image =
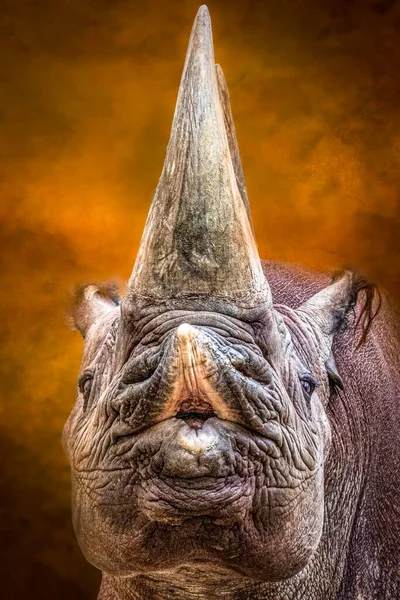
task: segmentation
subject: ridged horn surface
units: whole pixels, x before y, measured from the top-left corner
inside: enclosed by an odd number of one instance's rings
[[[239,149],[233,117],[230,102],[230,96],[226,80],[221,66],[217,63],[216,68],[217,79],[219,85],[220,97],[224,115],[224,122],[228,139],[229,149],[239,191],[243,200],[250,223],[252,222],[250,209],[242,164],[241,161]]]

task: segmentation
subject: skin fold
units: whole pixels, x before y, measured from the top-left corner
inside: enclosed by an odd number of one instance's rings
[[[94,285],[79,288],[73,310],[74,323],[85,339],[76,403],[65,426],[62,440],[72,468],[73,521],[78,541],[87,559],[104,573],[99,599],[205,598],[309,600],[395,599],[399,591],[399,418],[398,331],[396,318],[387,300],[361,277],[347,270],[334,278],[295,266],[259,260],[254,237],[226,84],[220,68],[215,69],[209,13],[201,6],[195,21],[185,64],[165,163],[126,293],[120,300],[112,286]]]

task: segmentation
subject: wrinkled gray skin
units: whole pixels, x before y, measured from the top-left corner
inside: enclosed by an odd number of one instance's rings
[[[72,467],[74,527],[82,550],[89,561],[104,572],[99,599],[205,599],[214,598],[282,600],[395,600],[400,594],[399,559],[399,414],[398,333],[386,299],[363,345],[357,348],[361,332],[354,327],[353,307],[359,315],[367,297],[366,316],[376,313],[378,300],[370,299],[373,289],[349,271],[334,279],[291,265],[259,261],[252,231],[247,198],[225,82],[220,68],[215,70],[208,10],[203,6],[196,17],[184,70],[164,170],[155,195],[132,276],[120,305],[111,287],[93,285],[79,290],[74,311],[74,323],[85,339],[77,401],[64,430],[64,446]]]

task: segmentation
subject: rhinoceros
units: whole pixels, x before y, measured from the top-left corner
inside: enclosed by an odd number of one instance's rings
[[[351,270],[327,275],[284,263],[259,260],[226,84],[221,68],[215,65],[209,12],[203,5],[196,16],[189,43],[163,170],[154,196],[131,277],[120,301],[114,285],[95,284],[78,287],[73,310],[73,323],[85,340],[75,405],[64,429],[63,444],[72,467],[73,524],[84,557],[103,572],[99,600],[155,599],[390,600],[400,599],[400,459],[399,346],[398,321],[384,293]]]

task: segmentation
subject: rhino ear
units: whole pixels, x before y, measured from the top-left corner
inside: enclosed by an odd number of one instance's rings
[[[357,315],[355,323],[355,328],[361,327],[361,337],[358,345],[364,343],[371,326],[381,307],[381,296],[375,284],[371,284],[362,276],[350,271],[346,271],[335,275],[332,284],[322,290],[313,296],[297,309],[297,313],[315,330],[324,336],[331,346],[334,334],[346,327],[349,315],[355,310],[360,292],[364,294],[364,302],[357,311]]]
[[[97,321],[108,315],[115,313],[119,306],[119,302],[118,287],[114,284],[91,284],[89,285],[80,285],[75,290],[72,305],[70,309],[70,325],[73,329],[77,329],[84,338],[92,325]]]

